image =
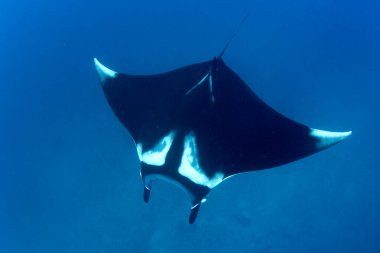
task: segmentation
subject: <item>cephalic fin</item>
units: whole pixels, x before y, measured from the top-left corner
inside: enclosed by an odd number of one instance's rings
[[[189,217],[189,224],[193,224],[195,221],[197,217],[200,207],[201,203],[198,204],[191,208],[191,211]]]
[[[148,183],[148,184],[144,186],[144,190],[143,197],[145,203],[148,203],[150,198],[151,188],[151,182]]]

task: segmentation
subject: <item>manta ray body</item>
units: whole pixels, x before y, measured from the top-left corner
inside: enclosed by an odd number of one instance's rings
[[[311,128],[296,122],[282,115],[263,102],[235,72],[228,67],[220,56],[209,61],[190,65],[165,73],[153,75],[130,75],[119,73],[108,68],[94,58],[94,63],[105,95],[114,113],[129,132],[135,142],[138,156],[141,163],[141,176],[144,183],[144,200],[148,203],[153,179],[165,179],[185,189],[191,199],[191,210],[188,223],[194,223],[201,204],[205,201],[211,190],[228,178],[241,173],[275,167],[303,158],[327,148],[347,138],[352,132],[331,132]]]

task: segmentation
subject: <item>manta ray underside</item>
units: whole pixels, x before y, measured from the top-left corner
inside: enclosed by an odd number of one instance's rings
[[[206,199],[211,190],[229,177],[240,173],[276,167],[305,157],[327,148],[347,138],[352,132],[330,132],[307,127],[285,117],[266,104],[249,88],[245,82],[218,57],[212,60],[183,67],[166,73],[154,75],[129,75],[116,72],[102,65],[98,60],[94,59],[96,69],[109,104],[118,118],[130,133],[135,142],[138,156],[141,162],[141,176],[144,183],[144,200],[148,202],[153,180],[157,178],[169,180],[187,191],[191,200],[191,210],[188,223],[194,223],[200,206]]]

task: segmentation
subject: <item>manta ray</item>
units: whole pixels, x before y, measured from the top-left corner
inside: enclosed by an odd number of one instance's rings
[[[162,74],[146,75],[133,75],[120,73],[110,69],[94,58],[94,64],[106,98],[116,116],[129,132],[134,141],[141,166],[140,174],[144,185],[143,197],[145,202],[149,201],[153,179],[163,179],[173,183],[186,191],[190,197],[191,207],[188,223],[192,224],[196,219],[201,203],[205,202],[211,190],[227,179],[238,174],[271,168],[286,164],[318,152],[338,143],[351,135],[351,131],[341,132],[331,132],[308,127],[284,116],[262,101],[236,73],[224,63],[222,56],[230,41],[219,56],[207,61],[186,66]]]

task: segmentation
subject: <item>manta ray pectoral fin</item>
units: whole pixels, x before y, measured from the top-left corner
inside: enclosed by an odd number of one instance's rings
[[[188,218],[190,224],[195,222],[201,205],[212,189],[231,176],[245,172],[273,168],[303,158],[335,144],[349,137],[352,132],[331,132],[310,128],[287,118],[274,110],[263,102],[237,74],[225,64],[221,58],[225,50],[224,48],[219,57],[211,61],[194,64],[161,74],[151,75],[129,75],[113,71],[94,59],[94,64],[105,95],[110,106],[123,125],[127,128],[135,142],[138,156],[141,163],[141,175],[144,183],[143,200],[148,203],[151,193],[151,180],[156,178],[167,179],[185,190],[190,195],[191,209]]]
[[[342,132],[333,132],[322,130],[311,128],[310,129],[310,136],[311,136],[316,139],[315,140],[316,150],[321,150],[327,148],[340,142],[349,137],[352,133],[352,131]]]
[[[110,78],[114,78],[116,77],[118,73],[106,67],[102,64],[95,58],[94,57],[94,61],[95,67],[97,71],[99,77],[101,81],[102,85],[104,85],[106,80]]]

